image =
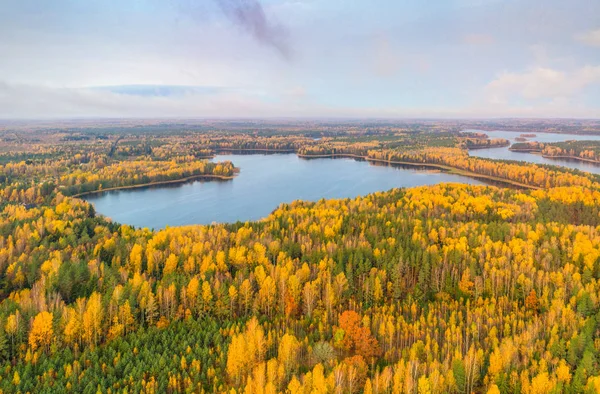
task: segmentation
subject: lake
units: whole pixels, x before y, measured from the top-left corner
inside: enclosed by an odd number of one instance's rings
[[[253,221],[267,216],[282,203],[287,203],[298,199],[314,201],[324,198],[350,198],[399,187],[409,187],[447,182],[455,182],[473,184],[483,184],[483,182],[467,177],[441,172],[394,166],[377,165],[351,159],[302,159],[293,154],[219,155],[213,161],[231,160],[242,171],[231,181],[197,181],[174,185],[105,192],[84,198],[94,204],[97,212],[109,217],[118,222],[138,226],[158,229],[163,227],[220,222]]]
[[[538,154],[523,152],[516,152],[510,151],[508,147],[500,147],[496,148],[492,148],[469,150],[470,156],[485,158],[524,161],[539,164],[544,164],[562,166],[598,174],[600,174],[600,165],[576,160],[562,159],[555,159],[545,158]],[[527,138],[527,141],[536,141],[545,143],[566,141],[569,140],[600,140],[600,136],[596,135],[582,135],[551,133],[534,133],[537,137]],[[527,134],[530,132],[498,131],[464,130],[466,131],[486,133],[491,138],[504,138],[509,140],[512,144],[519,141],[514,140],[523,133]]]

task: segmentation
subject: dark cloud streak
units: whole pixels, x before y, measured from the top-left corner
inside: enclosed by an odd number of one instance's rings
[[[215,0],[225,15],[234,23],[239,26],[260,43],[273,49],[286,59],[290,60],[292,55],[288,40],[289,36],[288,30],[284,26],[269,21],[259,0]]]

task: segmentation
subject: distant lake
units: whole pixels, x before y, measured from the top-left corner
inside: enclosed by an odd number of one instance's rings
[[[316,201],[323,198],[351,198],[399,187],[409,187],[447,182],[474,184],[483,184],[483,182],[467,177],[442,172],[394,166],[374,165],[367,162],[350,159],[302,159],[293,154],[219,155],[213,161],[231,161],[242,170],[232,181],[196,181],[183,184],[105,192],[89,196],[85,199],[94,204],[97,212],[109,217],[118,222],[141,227],[157,228],[194,224],[208,224],[215,222],[253,221],[267,216],[281,204],[299,200]]]
[[[500,147],[496,148],[491,148],[470,150],[469,155],[483,158],[524,161],[539,164],[544,164],[560,166],[576,169],[593,173],[600,174],[600,165],[576,160],[545,158],[538,154],[523,152],[514,152],[509,150],[509,147]],[[527,141],[535,141],[544,143],[568,141],[569,140],[600,140],[600,135],[589,135],[549,133],[534,133],[536,137],[527,138]],[[490,138],[501,138],[508,139],[513,144],[517,142],[516,138],[523,134],[529,134],[529,132],[503,131],[495,131],[465,130],[465,131],[486,133]]]

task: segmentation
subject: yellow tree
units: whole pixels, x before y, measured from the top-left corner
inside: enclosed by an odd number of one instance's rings
[[[11,338],[11,344],[14,345],[14,337],[15,337],[19,330],[20,322],[20,314],[18,310],[15,313],[10,315],[7,319],[7,321],[5,325],[5,331]]]
[[[123,326],[125,335],[132,331],[135,321],[135,319],[132,313],[129,301],[127,300],[124,304],[119,307],[118,315],[119,321]]]
[[[274,281],[271,276],[267,276],[260,285],[259,294],[259,299],[262,310],[270,317],[275,305],[276,293],[276,286]]]
[[[186,300],[189,308],[193,311],[195,311],[199,293],[200,285],[198,278],[195,275],[189,282],[187,288],[187,298]]]
[[[65,341],[69,344],[74,344],[78,342],[81,335],[81,319],[77,311],[72,308],[67,308],[65,315],[66,323],[64,329],[64,333]]]
[[[131,250],[129,259],[130,263],[130,270],[134,273],[141,272],[142,265],[142,261],[143,249],[141,245],[137,244],[135,244],[132,248]]]
[[[250,372],[253,367],[264,360],[266,349],[266,340],[264,330],[256,318],[252,318],[247,324],[245,332],[233,336],[232,341],[229,347],[227,355],[227,371],[230,377],[238,384],[241,382],[241,377]]]
[[[102,322],[103,314],[101,302],[101,295],[95,291],[90,297],[87,303],[85,311],[83,315],[83,337],[86,342],[90,344],[97,344],[100,338],[102,326]]]
[[[286,374],[289,374],[297,364],[297,359],[298,353],[300,346],[295,336],[290,334],[285,334],[281,339],[278,349],[278,356],[279,360],[284,366]]]
[[[34,319],[32,325],[29,335],[29,343],[32,349],[34,350],[42,346],[47,349],[51,342],[53,335],[53,330],[52,321],[53,317],[52,313],[44,311],[39,313]]]

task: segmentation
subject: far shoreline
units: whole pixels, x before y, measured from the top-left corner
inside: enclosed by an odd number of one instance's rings
[[[66,197],[79,198],[111,191],[127,190],[145,188],[156,186],[172,184],[181,184],[196,180],[200,180],[202,179],[224,181],[233,180],[235,177],[235,175],[228,176],[224,175],[216,175],[205,174],[201,175],[196,175],[184,178],[172,180],[153,182],[135,185],[130,185],[113,187],[104,189],[85,192],[80,193]]]
[[[370,158],[367,156],[363,156],[351,154],[334,153],[336,154],[324,154],[316,155],[296,154],[301,158],[307,159],[318,158],[350,158],[368,161],[372,162],[376,162],[394,165],[395,164],[416,167],[427,167],[441,169],[454,174],[466,176],[471,178],[487,180],[508,185],[510,185],[526,189],[540,190],[541,188],[536,186],[524,184],[519,182],[506,179],[489,175],[481,174],[441,164],[429,163],[420,163]]]
[[[600,160],[589,159],[576,156],[564,155],[559,155],[555,156],[549,155],[544,155],[540,149],[513,149],[509,148],[510,151],[520,153],[524,153],[537,154],[545,158],[550,159],[562,159],[580,161],[600,165]]]
[[[575,156],[566,156],[562,155],[558,156],[553,156],[543,155],[542,153],[542,157],[552,159],[567,159],[576,160],[584,162],[587,162],[600,165],[600,161],[592,159],[588,159]]]
[[[528,133],[530,132],[525,132],[521,130],[512,130],[492,128],[478,128],[476,129],[464,129],[459,131],[459,134],[465,132],[500,132],[521,133]],[[539,130],[534,131],[536,132],[531,132],[531,134],[551,134],[564,135],[587,136],[596,136],[596,137],[600,136],[600,133],[583,133],[563,132],[551,131]],[[534,137],[528,137],[531,138],[536,138]]]

